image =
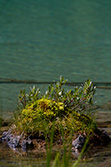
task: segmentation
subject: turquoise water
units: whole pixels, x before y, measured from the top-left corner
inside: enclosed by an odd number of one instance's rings
[[[0,0],[0,78],[6,78],[26,80],[49,81],[57,80],[61,74],[71,82],[82,82],[90,77],[95,82],[111,82],[111,1],[107,0],[63,0],[65,1],[55,0]],[[32,85],[20,84],[0,84],[0,112],[3,113],[14,110],[16,106],[18,94],[20,89],[27,89]],[[97,90],[97,95],[96,97],[97,101],[102,103],[111,100],[111,90]],[[38,85],[41,89],[45,89],[46,85]]]

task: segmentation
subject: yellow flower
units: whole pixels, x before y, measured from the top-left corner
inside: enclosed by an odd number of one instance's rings
[[[64,104],[61,102],[58,103],[59,110],[64,110]]]

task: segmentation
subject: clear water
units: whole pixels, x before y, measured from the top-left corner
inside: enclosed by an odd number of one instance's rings
[[[58,0],[21,0],[23,1],[15,0],[0,0],[0,78],[6,78],[26,80],[49,81],[58,80],[60,74],[62,75],[71,82],[76,82],[78,81],[83,82],[90,77],[94,82],[111,82],[111,12],[111,1],[107,0],[78,0],[66,0],[62,1]],[[16,108],[17,99],[20,89],[24,89],[28,90],[31,85],[19,84],[0,84],[0,113],[3,114]],[[111,90],[97,90],[97,101],[102,102],[111,100]],[[46,89],[46,85],[38,85],[42,89]]]

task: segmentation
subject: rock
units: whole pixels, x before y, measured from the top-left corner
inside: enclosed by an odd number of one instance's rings
[[[30,148],[31,149],[33,149],[34,145],[33,140],[32,141],[29,137],[27,138],[26,139],[23,133],[20,135],[16,135],[12,134],[11,129],[10,129],[7,131],[3,132],[2,137],[0,139],[0,143],[2,142],[6,142],[10,148],[17,149],[19,147],[21,147],[23,151],[27,152],[25,151]],[[89,138],[88,144],[86,150],[88,147],[89,146],[98,146],[102,145],[105,146],[111,142],[111,139],[105,130],[101,130],[97,128],[93,135]],[[86,138],[88,137],[80,134],[76,139],[72,141],[72,153],[75,154],[75,155],[77,158],[80,153],[84,145]]]
[[[8,142],[8,139],[9,141],[11,136],[12,138],[11,130],[10,128],[7,132],[3,132],[3,134],[1,138],[1,140]]]
[[[85,138],[86,139],[83,135],[79,135],[73,142],[72,140],[72,154],[75,155],[73,156],[77,158],[79,156],[85,142]]]
[[[25,151],[30,147],[31,147],[32,149],[33,145],[32,141],[29,137],[28,139],[24,139],[22,142],[21,146],[24,152]]]
[[[111,141],[111,139],[108,134],[105,130],[96,129],[96,130],[92,137],[88,139],[90,140],[88,141],[86,149],[90,146],[104,146],[108,145]],[[72,153],[73,153],[75,157],[78,157],[79,156],[82,149],[84,145],[86,138],[86,136],[80,135],[73,141],[72,142]]]
[[[22,147],[23,151],[26,151],[26,149],[33,146],[33,144],[30,138],[26,139],[23,139],[22,133],[21,135],[15,135],[15,136],[11,133],[11,129],[7,130],[9,131],[3,132],[1,139],[0,137],[0,142],[4,142],[5,141],[8,145],[9,147],[15,149],[13,148]]]
[[[72,147],[74,147],[76,149],[80,150],[80,152],[85,142],[85,137],[81,135],[79,135],[72,143]]]
[[[14,148],[15,148],[20,146],[19,141],[20,143],[21,136],[17,136],[13,137],[14,136],[10,137],[10,140],[8,142],[9,147]]]
[[[3,141],[4,141],[10,146],[8,147],[15,148],[19,146],[20,139],[21,141],[21,136],[17,135],[18,136],[13,136],[12,132],[11,134],[11,130],[10,128],[7,132],[3,132],[3,134],[0,140]]]
[[[107,143],[111,142],[111,139],[108,134],[105,130],[101,130],[101,136],[104,143]]]
[[[11,133],[11,129],[10,129],[7,131],[3,132],[1,139],[0,137],[0,142],[6,142],[10,148],[14,149],[12,150],[17,150],[18,146],[19,148],[20,146],[25,153],[28,148],[33,148],[33,144],[31,139],[30,138],[26,139],[24,139],[23,134],[23,133],[20,135],[15,135]]]
[[[96,146],[100,146],[100,145],[104,146],[108,145],[111,141],[111,139],[107,132],[104,130],[102,130],[98,128],[95,132],[91,139],[90,139],[89,143],[90,143]]]

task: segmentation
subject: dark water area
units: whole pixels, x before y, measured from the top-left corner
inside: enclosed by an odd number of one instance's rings
[[[66,0],[62,1],[58,0],[21,0],[23,1],[15,0],[0,0],[0,81],[3,79],[12,79],[36,81],[55,81],[59,80],[59,76],[62,75],[70,82],[80,82],[82,83],[89,78],[94,82],[111,82],[111,1],[107,0]],[[10,117],[10,113],[14,111],[18,102],[19,89],[26,89],[27,92],[31,86],[35,84],[15,84],[13,83],[9,84],[0,82],[0,116],[6,118]],[[107,123],[106,130],[111,135],[111,123],[109,119],[111,114],[111,89],[97,89],[96,94],[94,97],[94,101],[96,101],[96,105],[103,106],[98,109],[101,116],[100,124],[103,128]],[[0,158],[1,162],[0,166],[17,166],[20,161],[16,161],[12,158],[15,154],[10,150],[11,159],[7,159],[7,153],[3,159],[3,156]],[[22,162],[19,166],[33,166],[37,163],[34,158],[35,164],[30,164],[29,159]],[[48,86],[44,84],[36,84],[36,87],[38,87],[44,92]],[[67,85],[66,89],[72,89],[73,87]],[[4,147],[0,147],[2,153]],[[110,152],[109,157],[111,158]],[[109,149],[111,152],[111,147]],[[96,166],[98,161],[96,161]]]

